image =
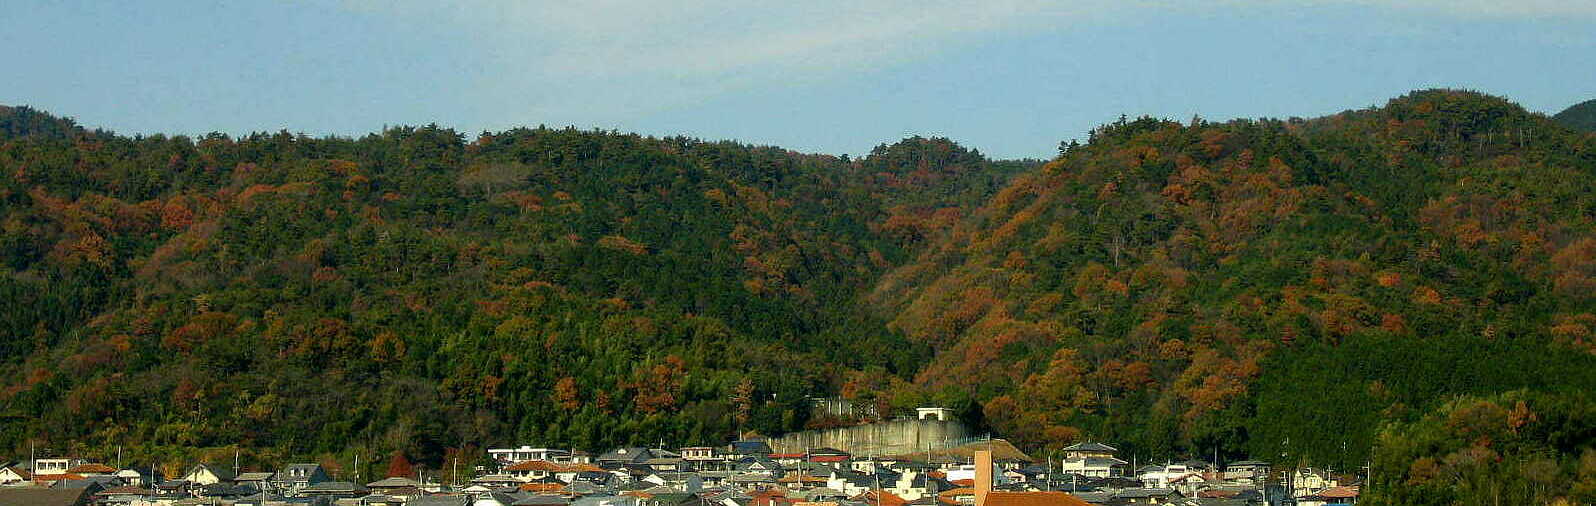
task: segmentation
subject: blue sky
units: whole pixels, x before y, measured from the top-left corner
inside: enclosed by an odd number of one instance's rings
[[[8,53],[0,81],[0,104],[29,105],[126,134],[277,131],[356,136],[388,125],[436,123],[472,133],[524,125],[577,126],[772,144],[803,151],[860,154],[878,144],[913,135],[944,135],[996,157],[1049,157],[1058,144],[1122,114],[1209,118],[1314,116],[1378,104],[1415,88],[1462,87],[1505,96],[1535,111],[1551,113],[1596,95],[1596,0],[1367,0],[1079,0],[1066,2],[913,0],[772,2],[591,0],[505,2],[465,0],[441,4],[395,0],[190,2],[186,1],[94,2],[11,0],[0,3],[0,45]]]

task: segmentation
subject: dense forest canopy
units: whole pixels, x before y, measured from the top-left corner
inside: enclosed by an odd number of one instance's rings
[[[1596,132],[1596,98],[1569,107],[1553,116],[1554,120],[1572,129],[1587,132]]]
[[[436,126],[394,128],[355,139],[277,134],[129,137],[94,130],[24,107],[0,108],[0,294],[0,448],[22,451],[31,439],[85,455],[123,444],[143,458],[177,460],[236,445],[257,465],[292,456],[347,463],[346,455],[400,455],[428,467],[491,445],[528,443],[598,449],[624,444],[719,444],[742,432],[776,433],[849,421],[810,418],[808,396],[839,395],[887,414],[931,403],[957,408],[966,421],[1043,454],[1084,439],[1109,441],[1141,459],[1216,455],[1371,472],[1373,500],[1443,504],[1487,493],[1527,501],[1596,495],[1596,195],[1596,139],[1494,96],[1427,89],[1372,108],[1312,119],[1175,122],[1127,117],[1098,128],[1047,163],[994,161],[945,139],[909,138],[854,159],[732,143],[540,127],[469,136]]]

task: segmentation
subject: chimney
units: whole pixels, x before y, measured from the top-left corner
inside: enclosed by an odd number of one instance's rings
[[[975,502],[976,506],[985,506],[987,494],[992,491],[993,478],[992,474],[993,470],[992,455],[990,451],[974,451],[975,468],[975,478],[974,482],[975,494]]]

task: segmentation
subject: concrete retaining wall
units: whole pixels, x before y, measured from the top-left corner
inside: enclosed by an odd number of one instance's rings
[[[813,448],[828,447],[843,450],[857,456],[876,456],[899,455],[954,446],[967,442],[970,436],[966,427],[959,421],[920,420],[899,420],[851,427],[806,431],[788,434],[768,441],[776,453],[800,453]]]

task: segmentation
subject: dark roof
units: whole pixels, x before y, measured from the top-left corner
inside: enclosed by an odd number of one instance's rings
[[[218,483],[203,487],[202,491],[202,495],[209,497],[237,497],[257,494],[260,491],[252,485],[232,485],[224,483]]]
[[[735,441],[729,444],[729,453],[741,455],[767,455],[773,452],[771,448],[766,441],[758,440],[756,441]]]
[[[464,496],[419,496],[410,498],[405,502],[406,506],[463,506],[470,503],[469,497]]]
[[[97,496],[122,495],[140,495],[147,496],[157,494],[154,490],[130,486],[120,486],[101,491],[95,494]]]
[[[276,479],[283,479],[293,477],[290,471],[299,470],[303,470],[306,477],[311,476],[321,469],[320,464],[308,463],[298,463],[285,466],[281,472],[277,473]]]
[[[656,456],[651,450],[641,447],[623,447],[605,453],[599,456],[596,460],[603,462],[625,462],[640,463]]]
[[[1159,497],[1179,496],[1179,493],[1173,489],[1145,488],[1131,488],[1119,491],[1113,496],[1116,498],[1136,498]]]
[[[6,505],[33,506],[80,506],[88,503],[88,499],[93,492],[88,489],[66,489],[31,487],[0,488],[0,504]]]
[[[244,472],[235,477],[235,481],[266,481],[270,479],[274,473],[270,472]]]
[[[304,492],[362,492],[363,488],[351,482],[333,481],[327,481],[311,485],[303,489]]]
[[[1088,466],[1101,467],[1124,466],[1129,464],[1122,460],[1116,458],[1094,457],[1088,457],[1081,459],[1078,459]]]

